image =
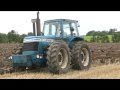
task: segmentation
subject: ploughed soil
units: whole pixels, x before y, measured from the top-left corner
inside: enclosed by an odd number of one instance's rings
[[[118,63],[120,62],[120,43],[87,43],[89,47],[91,52],[92,66],[93,67],[101,65],[105,65],[109,64]],[[12,68],[12,64],[10,60],[9,59],[10,56],[18,53],[20,49],[22,46],[22,44],[0,44],[0,73],[4,72],[2,71],[10,72],[10,71]]]

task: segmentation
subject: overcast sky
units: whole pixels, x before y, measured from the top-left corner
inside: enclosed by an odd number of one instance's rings
[[[118,31],[120,31],[120,11],[40,11],[40,15],[41,23],[42,25],[45,20],[56,19],[61,19],[59,18],[69,19],[78,20],[80,25],[79,31],[80,33],[80,35],[84,35],[89,31],[94,30],[98,31],[107,30],[107,31],[111,28],[117,28]],[[28,32],[32,32],[33,30],[32,24],[30,20],[36,18],[36,15],[37,11],[0,11],[0,33],[6,33],[10,31],[10,30],[14,30],[18,32],[19,34],[23,34],[23,33],[27,34]]]

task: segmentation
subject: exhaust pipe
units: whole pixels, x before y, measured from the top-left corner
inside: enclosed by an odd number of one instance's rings
[[[36,36],[36,26],[35,28],[36,24],[35,26],[36,22],[36,19],[33,19],[31,20],[33,24],[33,35]]]
[[[37,13],[37,18],[36,19],[32,19],[33,27],[33,34],[35,37],[37,33],[37,36],[41,35],[40,20],[39,17],[39,10]]]
[[[37,15],[36,23],[37,29],[37,36],[41,35],[41,30],[40,25],[39,12],[38,10]]]
[[[33,23],[33,35],[36,36],[35,29],[35,23]]]

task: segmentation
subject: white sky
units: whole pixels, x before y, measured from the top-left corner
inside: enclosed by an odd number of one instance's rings
[[[107,31],[111,28],[117,28],[118,31],[120,31],[120,11],[40,11],[40,15],[39,16],[41,20],[41,23],[42,25],[45,20],[56,19],[61,19],[59,18],[65,19],[69,19],[78,20],[80,25],[79,31],[80,33],[80,35],[84,35],[89,31],[93,30],[98,31],[107,30]],[[14,30],[18,32],[20,34],[24,34],[22,33],[28,34],[26,33],[31,32],[33,31],[33,27],[31,22],[31,18],[32,19],[36,18],[36,15],[37,11],[0,11],[0,33],[8,33],[9,31]]]

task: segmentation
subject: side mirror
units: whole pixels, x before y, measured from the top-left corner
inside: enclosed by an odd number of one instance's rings
[[[80,27],[80,25],[77,21],[77,27]]]
[[[42,31],[41,33],[42,37],[44,34]]]
[[[77,27],[80,27],[80,25],[77,25]]]
[[[73,33],[73,36],[76,36],[76,33]]]

